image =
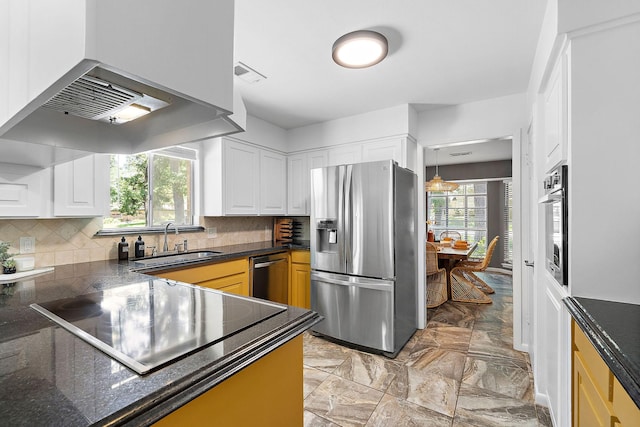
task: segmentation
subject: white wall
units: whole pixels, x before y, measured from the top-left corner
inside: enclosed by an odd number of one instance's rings
[[[546,9],[539,37],[527,91],[527,118],[535,117],[536,113],[534,109],[542,81],[546,71],[548,62],[553,50],[554,45],[556,44],[557,34],[558,7],[557,0],[548,0]]]
[[[513,135],[518,129],[526,127],[526,95],[523,93],[486,100],[420,112],[418,116],[418,143],[423,146],[427,146],[487,138],[492,138]]]
[[[284,129],[256,117],[247,114],[246,121],[247,119],[245,132],[234,134],[233,138],[248,142],[285,153],[288,153],[287,140],[287,131]]]
[[[416,112],[407,104],[388,108],[311,125],[288,130],[288,151],[293,152],[342,144],[380,139],[382,138],[409,134],[410,116]]]
[[[570,154],[570,271],[571,295],[640,304],[640,287],[637,282],[640,272],[640,264],[637,260],[640,237],[640,198],[637,193],[640,125],[640,54],[640,16],[637,22],[572,38],[570,121],[571,125]],[[610,241],[601,241],[609,236],[617,236]]]
[[[640,2],[627,0],[609,0],[605,1],[597,0],[564,0],[558,2],[559,11],[558,32],[563,33],[572,31],[592,25],[595,23],[603,23],[623,18],[628,18],[629,16],[640,12]]]

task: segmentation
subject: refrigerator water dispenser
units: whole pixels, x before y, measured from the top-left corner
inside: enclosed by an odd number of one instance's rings
[[[337,220],[333,219],[322,219],[317,222],[316,231],[317,229],[317,246],[316,250],[319,252],[337,252]]]

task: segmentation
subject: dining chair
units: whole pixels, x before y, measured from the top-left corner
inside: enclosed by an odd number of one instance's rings
[[[492,300],[484,293],[462,275],[453,275],[453,269],[450,275],[451,285],[451,300],[453,301],[469,303],[491,304]]]
[[[485,256],[482,260],[478,261],[465,260],[460,262],[452,269],[451,274],[460,277],[462,277],[473,284],[479,289],[486,294],[491,294],[495,292],[487,283],[474,273],[485,271],[489,265],[494,251],[500,236],[496,236],[489,244]]]
[[[438,263],[437,246],[430,242],[426,242],[426,271],[427,281],[426,285],[427,291],[427,308],[436,308],[448,300],[447,292],[447,278],[446,269],[438,267]]]
[[[456,231],[446,230],[448,231],[443,231],[440,235],[440,241],[447,237],[451,238],[454,240],[461,240],[462,238],[461,233],[460,233]]]

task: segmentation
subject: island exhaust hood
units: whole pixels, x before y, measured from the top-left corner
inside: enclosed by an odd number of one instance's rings
[[[10,41],[9,49],[0,52],[0,62],[11,64],[11,71],[1,77],[0,86],[8,88],[8,96],[0,101],[0,144],[27,143],[88,152],[129,154],[197,141],[242,131],[246,122],[246,111],[240,97],[233,90],[233,0],[210,2],[175,2],[167,0],[112,0],[105,2],[94,0],[58,0],[51,2],[26,0],[7,7],[9,27],[5,30]],[[124,117],[126,107],[141,115],[137,118]],[[115,16],[119,17],[116,26],[113,21]]]

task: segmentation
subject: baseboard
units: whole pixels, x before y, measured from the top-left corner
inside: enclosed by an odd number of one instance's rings
[[[550,409],[548,395],[536,391],[534,400],[536,404],[546,407]]]

